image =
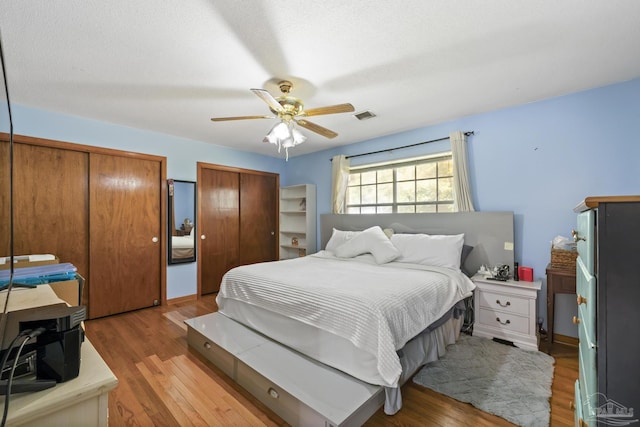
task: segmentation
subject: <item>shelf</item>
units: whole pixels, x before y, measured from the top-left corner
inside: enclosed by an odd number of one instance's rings
[[[285,259],[297,258],[315,252],[317,244],[316,239],[317,228],[316,219],[316,187],[312,184],[301,184],[283,187],[280,189],[278,225],[279,247],[279,257]],[[298,242],[297,246],[291,243]]]
[[[283,248],[294,249],[306,249],[306,246],[304,245],[299,245],[295,246],[290,244],[282,244],[279,246]]]
[[[293,235],[299,235],[303,236],[306,235],[306,231],[304,230],[300,231],[284,230],[280,230],[281,235],[282,234]]]
[[[283,210],[279,213],[286,214],[306,215],[306,211],[302,210]]]

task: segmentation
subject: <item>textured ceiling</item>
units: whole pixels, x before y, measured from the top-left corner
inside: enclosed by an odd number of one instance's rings
[[[12,103],[139,128],[278,157],[274,146],[260,142],[275,121],[271,119],[212,123],[210,117],[270,114],[267,105],[248,90],[263,87],[278,96],[277,81],[286,78],[294,83],[292,94],[302,99],[308,108],[351,102],[357,111],[371,110],[378,117],[360,122],[349,113],[314,117],[313,122],[338,132],[339,136],[330,140],[303,129],[309,140],[289,154],[298,155],[412,129],[440,122],[640,77],[640,1],[568,0],[497,1],[357,0],[290,1],[272,0],[59,0],[3,0],[0,10],[0,30],[4,45]]]

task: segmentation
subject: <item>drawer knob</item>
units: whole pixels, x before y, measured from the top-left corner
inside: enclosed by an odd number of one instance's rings
[[[577,303],[578,305],[585,304],[587,303],[587,299],[579,294],[577,296]]]
[[[268,393],[272,398],[277,399],[279,398],[279,394],[275,389],[270,387],[268,390]]]
[[[576,323],[576,325],[580,323],[581,321],[577,316],[573,316],[573,320],[572,320],[575,325]]]
[[[573,401],[570,401],[569,407],[571,411],[575,411],[576,408]]]
[[[504,322],[501,321],[499,317],[498,318],[497,316],[496,321],[504,325],[507,325],[511,323],[509,319],[508,319]]]
[[[204,342],[204,344],[203,344],[206,349],[211,349],[211,344],[208,342]]]
[[[578,424],[579,427],[588,427],[588,424],[581,418],[580,417]]]
[[[576,243],[581,240],[584,241],[586,241],[586,238],[578,235],[578,231],[574,230],[572,230],[571,233],[573,237],[574,242],[576,242]]]
[[[504,304],[502,304],[500,300],[496,300],[496,303],[501,306],[503,307],[507,307],[510,306],[510,301],[508,301]]]

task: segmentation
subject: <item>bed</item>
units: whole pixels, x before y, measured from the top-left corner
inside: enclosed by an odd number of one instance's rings
[[[190,258],[194,256],[194,252],[195,244],[193,236],[193,233],[185,236],[172,236],[171,246],[172,254],[172,259],[176,260],[177,259]]]
[[[513,214],[509,212],[484,212],[480,213],[371,215],[321,215],[322,251],[299,259],[249,265],[233,269],[224,276],[217,299],[220,313],[312,359],[332,367],[366,383],[383,386],[385,414],[395,414],[402,406],[400,386],[424,364],[444,354],[446,346],[456,341],[459,335],[465,307],[464,300],[471,296],[474,286],[468,277],[482,265],[513,264]],[[435,235],[443,241],[436,251],[424,249],[434,244]]]

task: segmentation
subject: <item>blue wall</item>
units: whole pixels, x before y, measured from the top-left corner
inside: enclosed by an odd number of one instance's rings
[[[640,194],[640,141],[635,128],[640,118],[640,78],[631,81],[493,112],[475,115],[436,125],[290,159],[287,167],[285,185],[304,183],[317,184],[318,214],[330,213],[331,156],[338,154],[349,155],[390,148],[443,137],[456,130],[476,132],[469,138],[468,151],[474,204],[477,210],[490,211],[513,210],[515,217],[515,258],[520,264],[533,267],[536,278],[543,280],[543,290],[539,296],[539,314],[546,319],[546,288],[545,269],[550,259],[550,242],[557,235],[569,236],[577,221],[573,208],[587,196],[606,195]],[[449,150],[449,142],[440,142],[404,150],[353,159],[352,164],[369,163]],[[575,299],[567,295],[559,295],[556,300],[555,332],[576,337],[576,329],[569,320],[575,313]]]
[[[640,116],[640,78],[631,81],[502,110],[462,118],[452,121],[311,154],[290,158],[288,164],[279,158],[263,156],[196,141],[13,105],[14,131],[18,134],[158,155],[167,156],[167,174],[169,178],[196,181],[196,161],[280,173],[282,186],[309,182],[317,186],[318,214],[330,212],[331,156],[338,154],[349,155],[390,148],[443,137],[456,130],[473,130],[476,134],[469,138],[468,150],[474,202],[477,210],[509,210],[515,213],[515,257],[520,263],[534,268],[536,278],[544,279],[544,271],[549,260],[550,242],[557,235],[569,236],[575,225],[574,207],[586,196],[603,195],[640,194],[640,145],[634,126]],[[196,264],[168,266],[167,275],[167,295],[169,299],[196,293]],[[439,152],[450,150],[447,141],[353,159],[353,165]],[[575,311],[575,303],[570,296],[560,295],[557,300],[556,333],[575,336],[575,327],[568,321]],[[540,295],[539,314],[546,318],[546,282]]]
[[[178,230],[187,218],[193,223],[195,219],[194,215],[195,209],[196,188],[195,183],[176,181],[174,183],[173,206],[175,221],[175,226]],[[170,215],[169,210],[166,215]]]

